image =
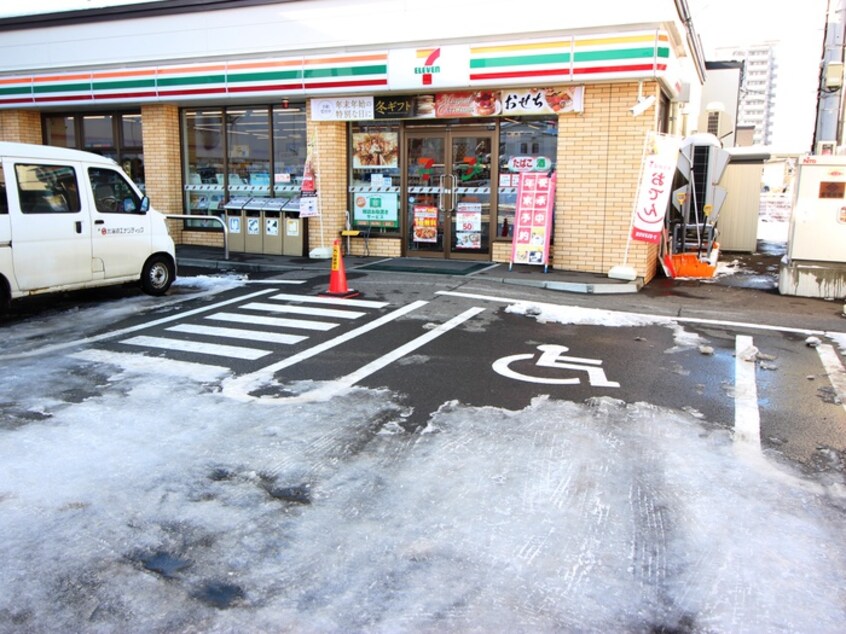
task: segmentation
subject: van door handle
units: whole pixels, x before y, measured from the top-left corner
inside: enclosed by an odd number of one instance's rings
[[[99,220],[97,220],[93,223],[96,225],[100,225],[105,224],[105,221],[101,219]]]
[[[83,233],[82,232],[82,222],[80,221],[76,221],[75,224],[76,232],[79,234]]]

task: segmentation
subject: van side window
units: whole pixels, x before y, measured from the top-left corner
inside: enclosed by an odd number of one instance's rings
[[[1,164],[0,167],[0,215],[8,214],[8,205],[6,185],[5,179],[5,175]]]
[[[15,164],[21,210],[24,214],[47,213],[77,213],[81,209],[75,169],[68,166],[25,164]]]
[[[141,207],[141,199],[122,174],[116,170],[105,168],[91,168],[87,169],[97,211],[101,213],[128,213],[139,212]]]

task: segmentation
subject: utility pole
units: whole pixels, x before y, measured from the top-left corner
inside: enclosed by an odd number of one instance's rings
[[[837,147],[841,145],[844,66],[844,16],[846,16],[846,0],[828,0],[824,41],[820,71],[820,79],[818,93],[816,126],[815,128],[813,154],[825,153],[834,154]]]

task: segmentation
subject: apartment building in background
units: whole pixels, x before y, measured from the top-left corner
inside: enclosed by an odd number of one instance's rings
[[[718,59],[744,62],[745,70],[741,91],[737,122],[738,127],[754,127],[753,145],[771,145],[775,105],[775,94],[777,86],[778,68],[774,50],[775,42],[766,42],[762,44],[745,47],[731,47],[716,49],[716,55]]]

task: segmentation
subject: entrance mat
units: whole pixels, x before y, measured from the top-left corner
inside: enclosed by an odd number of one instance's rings
[[[431,259],[392,258],[387,260],[383,260],[355,267],[358,270],[366,270],[434,274],[457,275],[468,275],[496,265],[490,262],[462,261]]]

